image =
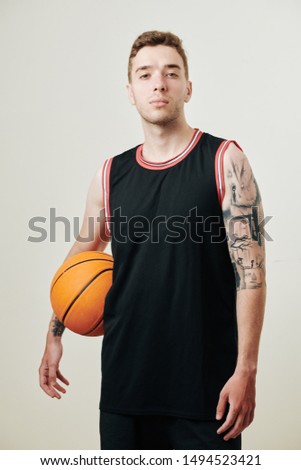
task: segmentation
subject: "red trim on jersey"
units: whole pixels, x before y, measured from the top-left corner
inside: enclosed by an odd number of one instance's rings
[[[104,163],[103,163],[101,175],[101,187],[102,195],[103,207],[105,211],[105,200],[104,183],[104,171],[105,165],[107,160],[106,159]]]
[[[110,173],[113,157],[112,157],[104,161],[105,162],[103,168],[103,195],[104,199],[105,219],[105,233],[107,237],[111,237],[110,227],[109,222],[110,224],[110,207],[109,203],[110,197]]]
[[[230,143],[234,143],[239,149],[243,151],[239,144],[234,140],[225,140],[221,142],[221,143],[216,152],[215,159],[215,176],[218,198],[219,202],[221,206],[224,198],[225,192],[224,166],[224,155]]]
[[[144,159],[142,155],[143,145],[142,143],[136,150],[136,160],[140,166],[148,169],[157,170],[162,170],[171,167],[175,165],[184,159],[192,150],[197,144],[203,134],[204,133],[195,127],[195,131],[189,143],[183,152],[176,156],[172,158],[162,162],[152,162]]]

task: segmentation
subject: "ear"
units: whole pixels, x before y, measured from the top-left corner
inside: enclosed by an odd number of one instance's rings
[[[135,105],[135,100],[131,84],[127,84],[127,88],[128,94],[130,101],[133,104],[131,105]]]
[[[187,81],[187,88],[186,97],[184,101],[186,102],[186,103],[190,101],[192,93],[192,83],[191,81]]]

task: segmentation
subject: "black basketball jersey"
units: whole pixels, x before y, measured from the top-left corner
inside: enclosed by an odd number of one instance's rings
[[[223,175],[223,155],[230,142],[195,129],[193,137],[186,149],[179,155],[162,163],[150,162],[142,157],[143,144],[105,161],[103,173],[103,190],[106,218],[106,233],[111,236],[112,252],[114,258],[113,283],[106,297],[104,313],[104,334],[102,348],[102,374],[100,408],[104,411],[119,413],[168,415],[196,419],[214,419],[220,391],[234,371],[237,357],[236,285],[234,272],[228,249],[221,205],[224,190]]]

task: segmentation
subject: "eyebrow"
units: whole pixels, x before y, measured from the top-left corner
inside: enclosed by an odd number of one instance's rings
[[[177,64],[168,64],[164,65],[164,68],[172,69],[176,69],[181,70],[181,67]],[[138,67],[135,72],[135,73],[153,68],[153,66],[149,65],[143,65],[145,66]]]

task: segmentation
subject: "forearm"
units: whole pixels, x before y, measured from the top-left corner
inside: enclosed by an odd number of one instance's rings
[[[61,338],[65,329],[65,326],[60,321],[55,314],[56,313],[53,313],[50,320],[47,335],[46,342],[48,343],[50,342],[61,341]]]
[[[264,281],[262,287],[254,289],[242,289],[237,291],[237,314],[238,336],[238,354],[236,372],[245,373],[256,374],[257,370],[260,337],[262,329],[266,297],[266,286]]]

